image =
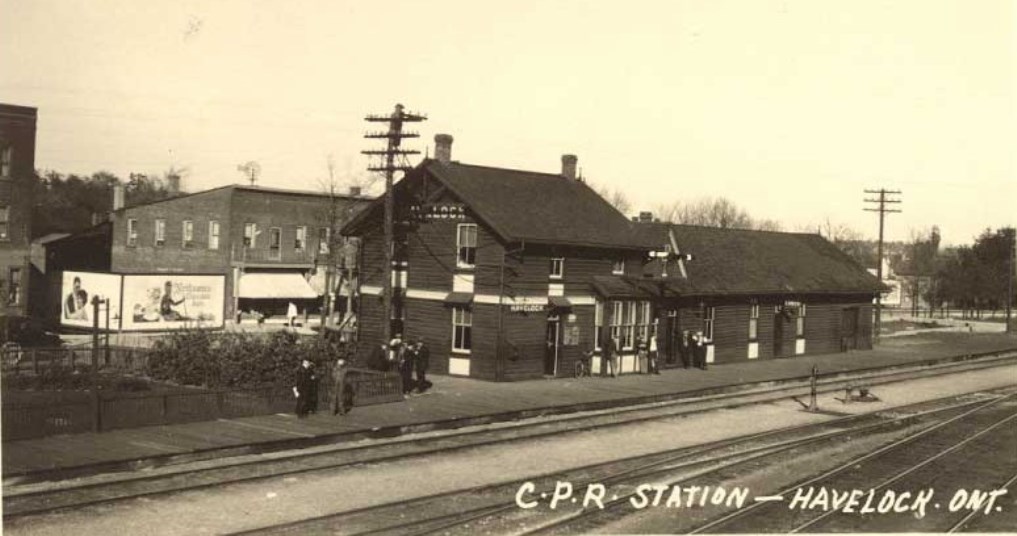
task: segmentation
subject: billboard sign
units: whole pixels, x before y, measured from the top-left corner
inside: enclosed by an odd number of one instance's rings
[[[225,275],[186,275],[166,274],[162,275],[124,275],[123,292],[123,315],[122,330],[164,330],[186,328],[221,328],[224,324]]]
[[[120,328],[121,314],[120,298],[121,294],[121,275],[104,273],[65,271],[63,275],[61,285],[61,308],[60,321],[61,325],[92,329],[94,325],[92,299],[96,297],[109,300],[108,321],[107,325],[106,305],[101,305],[98,325],[101,330],[116,330]]]

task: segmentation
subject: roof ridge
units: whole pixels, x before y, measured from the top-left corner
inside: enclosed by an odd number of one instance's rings
[[[451,164],[466,167],[482,168],[487,169],[517,173],[521,174],[542,175],[553,178],[564,179],[565,177],[559,174],[537,171],[526,170],[515,168],[509,168],[487,165],[462,163],[458,161],[453,161],[449,163]],[[576,182],[585,182],[577,180]]]

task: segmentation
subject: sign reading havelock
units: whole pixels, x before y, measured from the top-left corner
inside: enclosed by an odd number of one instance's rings
[[[701,333],[707,347],[707,361],[726,362],[863,348],[871,346],[871,303],[880,283],[819,235],[708,228],[628,220],[576,175],[577,157],[565,154],[560,173],[544,173],[465,164],[451,160],[452,136],[437,135],[434,159],[425,159],[393,186],[392,307],[390,330],[409,339],[422,339],[429,347],[436,372],[500,381],[572,374],[574,363],[589,351],[594,351],[593,372],[600,373],[600,355],[611,337],[619,349],[622,372],[635,371],[637,347],[655,337],[663,366],[680,365],[690,333]],[[382,230],[384,199],[377,200],[347,225],[343,233],[362,238],[360,336],[363,349],[382,341],[386,321],[383,306],[385,239]],[[791,317],[775,312],[795,309]]]

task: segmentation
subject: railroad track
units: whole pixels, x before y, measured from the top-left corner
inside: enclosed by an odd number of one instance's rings
[[[1017,405],[1012,394],[971,410],[919,433],[891,443],[875,451],[840,465],[818,476],[774,494],[784,496],[802,489],[872,490],[877,493],[893,488],[899,490],[932,490],[940,493],[952,489],[974,477],[981,487],[1000,489],[1013,484],[1017,467],[1017,457],[1012,457],[1006,467],[987,466],[972,451],[1017,453]],[[961,530],[982,512],[965,509],[950,511],[951,496],[931,499],[922,515],[875,515],[861,516],[856,512],[846,513],[844,507],[818,511],[805,508],[792,509],[784,502],[758,503],[730,513],[697,528],[693,533],[710,532],[734,533],[747,532],[891,532],[897,531],[946,532]]]
[[[947,405],[929,410],[931,402],[896,408],[890,413],[884,411],[839,418],[824,422],[797,426],[624,460],[598,464],[518,480],[451,491],[349,511],[259,528],[238,534],[296,534],[334,532],[361,536],[379,534],[402,536],[420,536],[433,534],[514,533],[582,533],[612,517],[625,515],[624,508],[633,495],[637,484],[649,482],[679,483],[693,480],[701,482],[745,465],[762,463],[778,454],[789,455],[827,443],[872,434],[900,432],[902,428],[926,429],[997,403],[999,398],[958,401],[952,398]],[[610,498],[603,498],[603,508],[585,509],[567,499],[556,511],[548,508],[521,509],[517,502],[517,494],[524,484],[533,483],[526,497],[535,499],[543,493],[549,498],[559,482],[570,482],[577,491],[594,483],[615,491]],[[947,404],[945,399],[935,403]]]
[[[333,449],[293,453],[268,459],[262,456],[250,457],[227,464],[204,462],[178,467],[168,467],[129,476],[101,477],[51,485],[4,486],[4,520],[62,510],[81,508],[135,499],[288,476],[317,471],[332,470],[365,463],[389,462],[403,459],[514,441],[521,441],[612,426],[673,418],[700,411],[769,402],[787,398],[805,388],[788,390],[786,385],[773,388],[709,397],[693,402],[687,399],[636,407],[629,407],[589,414],[562,416],[550,422],[534,422],[477,431],[460,431],[427,438],[404,438],[359,446],[343,446]],[[981,361],[964,362],[914,371],[892,371],[882,374],[863,375],[869,385],[1008,364],[1014,358],[1003,351],[1000,356]],[[854,377],[820,381],[820,392],[836,391],[859,380]]]

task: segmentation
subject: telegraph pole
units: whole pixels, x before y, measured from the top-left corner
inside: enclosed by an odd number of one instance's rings
[[[887,190],[882,188],[878,190],[863,190],[867,194],[878,194],[878,198],[868,198],[863,200],[867,203],[873,203],[878,204],[878,208],[864,208],[865,211],[879,212],[879,234],[877,254],[877,278],[882,286],[882,268],[884,233],[884,218],[887,213],[900,213],[902,210],[886,208],[888,204],[898,204],[902,202],[898,199],[893,199],[888,196],[900,195],[902,191],[896,190]],[[875,315],[875,336],[878,338],[881,332],[881,307],[882,291],[877,296]]]
[[[1012,320],[1012,303],[1014,299],[1014,288],[1015,268],[1014,264],[1015,258],[1015,249],[1017,249],[1017,229],[1012,227],[1007,230],[1006,235],[1009,243],[1007,295],[1005,300],[1006,306],[1006,333],[1011,334],[1015,331]]]
[[[394,246],[393,220],[394,216],[393,181],[395,171],[408,171],[412,169],[405,156],[419,154],[419,151],[400,149],[401,141],[406,138],[417,138],[420,134],[402,131],[404,123],[420,122],[427,119],[425,115],[406,112],[401,104],[396,104],[394,111],[387,115],[367,115],[364,121],[380,123],[388,123],[388,130],[384,132],[368,132],[364,137],[370,139],[387,139],[386,150],[365,150],[361,152],[365,155],[383,157],[381,165],[368,166],[368,170],[385,173],[384,213],[384,247],[383,286],[384,314],[382,340],[386,345],[391,340],[393,295],[392,275]]]

